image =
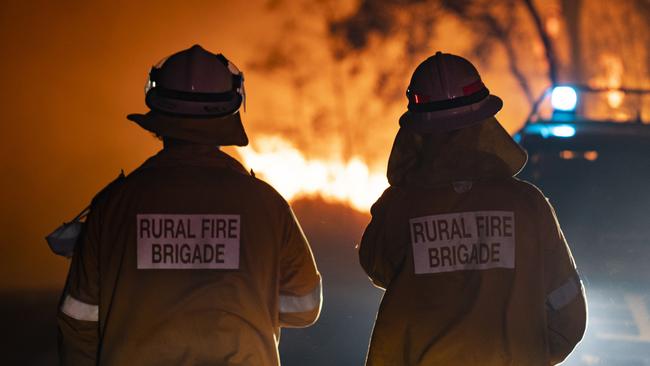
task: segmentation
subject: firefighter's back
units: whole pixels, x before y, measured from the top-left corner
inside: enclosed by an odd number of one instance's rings
[[[274,190],[245,172],[227,165],[232,162],[214,149],[208,154],[185,148],[178,151],[166,149],[128,177],[103,207],[104,230],[99,243],[100,268],[104,269],[101,276],[100,303],[103,341],[101,351],[101,364],[202,364],[228,361],[229,365],[261,365],[274,364],[277,321],[279,258],[287,206]]]
[[[391,218],[403,224],[391,224],[386,231],[387,238],[408,247],[402,267],[391,282],[383,299],[374,330],[369,360],[392,360],[385,364],[425,365],[448,364],[481,365],[548,365],[546,334],[530,330],[546,328],[544,275],[544,255],[538,232],[550,229],[541,227],[538,210],[545,201],[541,193],[527,183],[511,178],[472,183],[462,194],[456,191],[452,183],[431,187],[406,187],[399,189]]]

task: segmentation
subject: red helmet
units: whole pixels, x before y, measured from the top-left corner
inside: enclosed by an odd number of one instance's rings
[[[455,55],[438,52],[433,56],[428,58],[417,67],[413,74],[406,94],[409,101],[408,110],[400,119],[400,126],[415,132],[426,133],[455,130],[478,123],[496,114],[502,107],[502,100],[496,96],[491,95],[483,83],[477,70],[468,60]]]
[[[221,54],[214,54],[204,49],[199,45],[195,45],[190,48],[174,54],[164,59],[151,69],[145,91],[146,96],[145,101],[148,107],[152,110],[179,116],[216,117],[230,115],[238,111],[245,98],[243,73],[231,62]]]

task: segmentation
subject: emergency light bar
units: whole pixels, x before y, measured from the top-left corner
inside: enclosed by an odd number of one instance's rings
[[[557,124],[539,123],[534,124],[530,124],[526,126],[523,131],[528,134],[534,134],[539,135],[545,139],[548,138],[570,138],[576,136],[576,126],[569,124]],[[515,141],[520,142],[521,136],[519,133],[515,135]]]
[[[576,132],[575,127],[574,127],[570,125],[557,125],[559,126],[554,126],[549,128],[550,131],[549,131],[552,136],[565,138],[572,137],[574,136]]]
[[[551,95],[551,104],[554,110],[565,112],[570,112],[574,111],[577,105],[577,94],[575,89],[569,86],[558,86],[553,88]]]

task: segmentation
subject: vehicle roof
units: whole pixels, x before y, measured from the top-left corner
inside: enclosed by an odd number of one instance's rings
[[[642,125],[650,125],[650,89],[612,88],[598,88],[582,85],[559,85],[545,90],[539,98],[534,102],[525,124],[566,122],[581,123],[608,123]],[[575,92],[573,100],[573,108],[569,111],[561,111],[555,109],[551,98],[555,89],[573,89]],[[558,100],[563,101],[562,96]]]

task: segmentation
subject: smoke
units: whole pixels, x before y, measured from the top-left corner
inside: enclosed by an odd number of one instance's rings
[[[256,56],[245,64],[254,77],[263,77],[265,84],[274,85],[273,100],[264,98],[265,121],[254,119],[254,127],[265,134],[280,132],[309,157],[341,152],[345,159],[361,155],[373,169],[384,168],[385,160],[397,126],[397,121],[406,104],[405,92],[412,72],[419,62],[439,50],[462,55],[476,62],[491,91],[506,98],[506,107],[502,113],[502,121],[513,133],[522,122],[533,97],[549,84],[544,75],[545,62],[533,29],[520,19],[523,8],[513,0],[498,3],[482,0],[451,1],[393,0],[389,1],[361,1],[354,6],[345,1],[293,2],[276,1],[264,11],[277,19],[277,38],[270,42],[255,42]],[[523,102],[520,87],[523,82],[514,76],[524,79],[525,93]],[[537,46],[538,52],[530,55],[531,46]]]
[[[75,214],[123,168],[128,174],[159,148],[159,142],[123,117],[129,113],[145,111],[143,88],[150,66],[169,54],[197,43],[234,61],[245,72],[248,100],[243,119],[252,144],[238,155],[264,179],[275,176],[274,167],[287,162],[265,159],[269,156],[292,156],[297,165],[281,175],[293,174],[290,183],[311,181],[302,172],[313,170],[330,177],[314,190],[306,186],[285,188],[279,177],[270,182],[291,197],[319,194],[364,210],[381,190],[388,154],[406,103],[405,92],[411,73],[420,61],[439,50],[462,55],[476,63],[487,87],[506,102],[498,117],[511,133],[520,128],[530,106],[513,74],[503,45],[477,16],[486,13],[509,32],[521,69],[534,93],[548,85],[545,60],[520,4],[508,11],[511,1],[494,3],[483,0],[443,1],[297,0],[208,2],[196,0],[175,4],[146,1],[51,2],[40,0],[0,3],[0,37],[4,51],[0,76],[4,82],[2,137],[2,233],[3,286],[59,286],[68,262],[51,257],[42,238],[52,229]],[[603,1],[585,2],[580,27],[586,46],[582,62],[595,75],[603,65],[587,62],[607,49],[622,59],[621,85],[637,82],[648,86],[648,31],[646,2],[629,0],[613,4]],[[546,17],[546,2],[537,2]],[[336,183],[340,173],[346,183]],[[340,186],[352,188],[340,194]]]

